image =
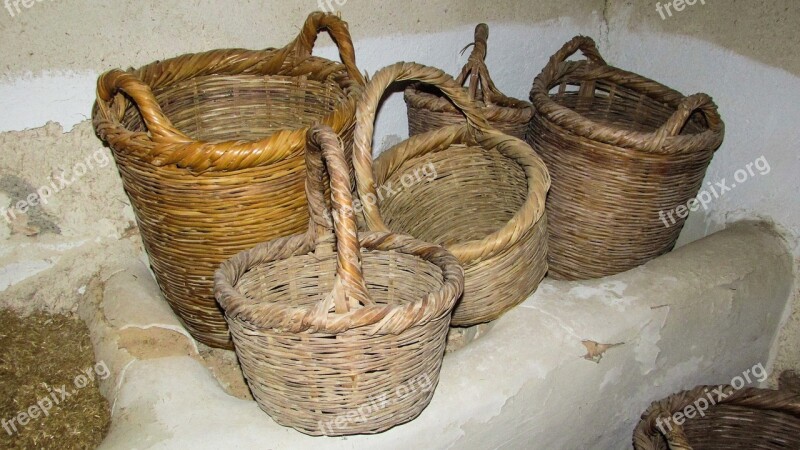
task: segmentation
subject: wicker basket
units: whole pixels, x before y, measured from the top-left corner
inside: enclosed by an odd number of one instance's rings
[[[561,279],[583,279],[600,277],[626,271],[671,250],[684,223],[685,215],[672,223],[664,219],[671,210],[686,203],[697,194],[712,156],[722,142],[724,127],[712,98],[702,93],[687,97],[650,79],[607,65],[599,54],[590,38],[577,36],[557,52],[534,82],[530,96],[536,112],[532,120],[527,140],[546,163],[553,180],[547,203],[549,226],[549,275]],[[578,48],[588,57],[588,61],[566,61]],[[557,93],[549,92],[557,86]]]
[[[754,388],[737,389],[727,385],[714,386],[700,386],[688,391],[684,391],[653,403],[643,415],[633,434],[633,443],[636,450],[767,449],[800,449],[800,392],[784,389],[778,391]],[[688,412],[691,418],[684,415],[676,418],[674,414]],[[699,414],[698,407],[703,408],[703,415]]]
[[[306,162],[308,169],[307,193],[312,218],[307,234],[276,239],[239,254],[223,264],[215,276],[215,294],[224,309],[243,371],[258,404],[279,423],[312,435],[341,435],[379,432],[415,418],[428,405],[439,377],[451,311],[463,288],[463,271],[452,254],[438,246],[393,233],[367,232],[358,237],[347,165],[337,137],[328,127],[309,130]],[[323,183],[324,171],[321,154],[327,164],[334,215],[327,214]]]
[[[485,63],[489,30],[486,24],[481,23],[475,27],[475,38],[473,51],[458,77],[456,81],[460,86],[469,78],[469,88],[470,98],[477,100],[483,114],[492,126],[507,134],[524,139],[532,113],[532,106],[528,102],[508,97],[499,91],[492,81]],[[406,89],[404,95],[407,106],[409,134],[414,135],[456,124],[463,124],[465,120],[463,114],[439,91],[423,84],[413,84]]]
[[[450,76],[437,69],[410,63],[398,63],[381,70],[372,78],[357,108],[354,141],[354,163],[360,198],[367,226],[374,231],[394,230],[446,246],[464,266],[466,275],[464,295],[453,313],[452,325],[464,327],[492,321],[522,301],[534,291],[546,272],[546,226],[544,203],[550,180],[544,164],[525,142],[492,129],[468,95]],[[451,126],[414,136],[384,152],[372,165],[373,123],[377,106],[385,90],[393,81],[415,80],[435,85],[461,109],[468,119],[468,124]]]
[[[264,240],[301,232],[309,223],[303,185],[305,173],[303,155],[306,128],[317,121],[330,125],[345,140],[348,153],[351,148],[355,101],[365,83],[356,66],[352,43],[345,23],[333,15],[311,13],[299,36],[284,48],[259,51],[232,49],[185,55],[126,72],[115,69],[99,77],[94,123],[98,135],[111,146],[126,192],[130,197],[150,261],[165,298],[197,340],[215,347],[231,347],[226,323],[213,296],[213,273],[221,261]],[[326,28],[338,44],[343,64],[310,55],[318,32]]]

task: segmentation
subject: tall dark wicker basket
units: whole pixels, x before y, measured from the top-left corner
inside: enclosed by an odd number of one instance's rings
[[[552,177],[552,184],[547,203],[550,276],[562,279],[585,279],[602,277],[631,269],[672,249],[687,216],[673,214],[674,222],[663,219],[678,206],[684,205],[697,194],[712,156],[723,140],[724,125],[710,96],[703,94],[687,96],[645,77],[610,66],[603,60],[591,39],[579,36],[564,44],[534,81],[531,96],[535,110],[526,139],[545,162]],[[589,60],[565,61],[568,57],[580,49]]]

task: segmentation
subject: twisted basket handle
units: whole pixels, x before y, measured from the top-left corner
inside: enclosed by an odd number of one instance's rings
[[[292,48],[296,56],[300,60],[310,57],[317,38],[320,31],[326,30],[338,47],[340,58],[348,73],[361,87],[366,83],[356,64],[354,47],[347,23],[334,14],[319,12],[314,12],[309,15],[300,33],[287,47]]]
[[[382,69],[375,74],[366,86],[364,94],[356,109],[356,126],[354,134],[354,143],[353,158],[359,195],[363,199],[370,195],[374,198],[378,198],[375,184],[372,163],[372,141],[377,107],[387,87],[394,82],[414,80],[433,85],[446,95],[465,116],[470,133],[489,133],[493,131],[477,105],[470,98],[466,91],[449,75],[438,69],[414,63],[399,62]],[[372,231],[389,231],[380,214],[378,205],[372,202],[362,202],[364,214],[367,224]]]
[[[113,69],[104,73],[98,78],[97,87],[97,106],[106,118],[115,117],[110,110],[111,101],[118,93],[122,92],[132,99],[136,105],[148,130],[149,130],[153,140],[160,143],[186,143],[194,141],[178,130],[164,114],[154,95],[150,86],[143,82],[134,74],[117,69]]]
[[[110,109],[111,101],[118,93],[123,92],[135,103],[141,114],[142,118],[154,141],[163,144],[195,144],[198,149],[203,147],[203,143],[187,136],[176,128],[166,116],[157,101],[150,86],[132,73],[116,69],[103,73],[98,79],[97,88],[98,107],[106,118],[114,117]],[[309,15],[299,35],[278,53],[279,57],[263,63],[270,65],[282,63],[286,55],[294,54],[298,61],[309,57],[319,32],[324,29],[328,31],[338,47],[342,62],[350,76],[361,86],[365,85],[365,80],[356,65],[354,48],[346,23],[334,15],[321,12],[316,12]],[[256,145],[249,146],[243,143],[231,146],[232,152],[243,152]],[[192,158],[184,152],[182,157],[174,156],[168,161],[156,161],[160,163],[173,163],[179,161],[186,163],[183,158]]]
[[[496,87],[491,78],[485,62],[487,51],[487,42],[489,34],[488,24],[481,23],[476,26],[474,36],[473,49],[469,57],[467,62],[462,69],[456,80],[459,85],[463,85],[469,75],[470,81],[468,87],[470,98],[474,100],[477,96],[477,91],[479,85],[482,89],[484,103],[491,106],[493,97],[502,97],[503,95]]]
[[[337,275],[334,287],[330,294],[316,305],[311,315],[313,321],[324,322],[331,308],[335,307],[336,314],[344,314],[362,305],[367,306],[375,304],[368,293],[362,273],[360,247],[351,191],[349,172],[339,136],[328,126],[317,125],[307,131],[307,143],[305,157],[307,170],[306,187],[310,217],[308,237],[318,243],[326,239],[334,229],[337,253]],[[324,183],[326,168],[330,182],[331,202],[333,210],[332,218],[328,210],[324,196],[325,188]]]

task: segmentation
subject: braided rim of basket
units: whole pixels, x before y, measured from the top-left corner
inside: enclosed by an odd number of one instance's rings
[[[509,97],[499,91],[492,80],[485,62],[489,32],[488,24],[480,23],[475,27],[473,49],[467,61],[455,81],[462,86],[469,77],[469,83],[468,87],[470,98],[474,100],[478,97],[478,86],[482,92],[484,105],[483,112],[488,121],[495,121],[527,123],[531,118],[533,111],[532,105],[528,102]],[[458,109],[445,97],[422,91],[416,83],[407,88],[404,93],[404,97],[407,103],[413,107],[439,112],[458,113]]]
[[[361,101],[357,105],[353,157],[359,195],[363,198],[370,194],[377,199],[375,180],[373,174],[377,174],[378,182],[382,183],[407,160],[460,143],[485,148],[495,148],[503,155],[515,161],[525,171],[528,187],[526,201],[510,220],[500,229],[482,239],[464,242],[448,246],[448,250],[464,263],[481,260],[494,255],[514,244],[537,223],[544,213],[546,195],[550,185],[550,178],[544,163],[525,142],[491,128],[482,112],[469,97],[466,91],[444,72],[438,69],[414,63],[400,62],[381,69],[368,83]],[[436,86],[461,110],[467,120],[466,124],[450,126],[414,136],[382,153],[380,162],[373,167],[372,148],[374,121],[378,105],[387,87],[395,81],[415,80]],[[362,202],[365,219],[370,230],[389,231],[382,217],[377,203]]]
[[[692,450],[682,426],[671,420],[672,415],[681,411],[701,398],[707,398],[710,392],[713,399],[717,400],[719,392],[725,397],[718,400],[714,405],[725,404],[765,410],[772,410],[784,413],[800,418],[800,393],[789,390],[774,390],[755,388],[744,388],[738,390],[730,385],[701,385],[690,390],[682,391],[660,400],[653,402],[647,410],[642,414],[641,419],[634,432],[633,439],[634,446],[638,450],[654,449],[652,438],[658,434],[662,434],[657,425],[657,420],[665,421],[670,420],[672,427],[663,435],[667,439],[670,450]]]
[[[307,234],[273,240],[236,255],[222,264],[215,274],[215,295],[228,317],[241,319],[262,327],[295,333],[302,332],[341,333],[351,329],[370,326],[369,334],[398,334],[408,329],[449,315],[463,289],[464,277],[463,270],[454,256],[442,247],[417,240],[409,236],[390,233],[366,233],[359,239],[353,205],[349,172],[340,139],[329,126],[315,126],[308,131],[305,157],[307,166],[306,190],[311,218]],[[234,285],[253,266],[319,250],[332,241],[336,242],[337,269],[333,290],[313,306],[295,307],[284,302],[255,303],[238,292]],[[381,305],[374,302],[367,290],[361,268],[360,246],[370,250],[391,251],[414,255],[431,262],[442,270],[443,284],[439,290],[410,303]],[[330,183],[331,198],[334,214],[328,212],[324,196],[324,174],[326,164]]]
[[[280,130],[265,138],[254,141],[205,142],[191,138],[178,130],[164,114],[153,93],[155,90],[189,79],[209,75],[261,75],[306,76],[319,82],[330,78],[344,89],[348,99],[321,120],[338,132],[351,125],[356,101],[366,81],[356,66],[354,49],[346,23],[334,15],[316,12],[309,15],[299,35],[286,46],[280,49],[271,48],[264,50],[224,49],[185,55],[147,65],[137,70],[124,71],[113,69],[100,76],[97,85],[97,100],[93,111],[95,128],[99,136],[118,150],[128,152],[155,166],[175,165],[198,172],[246,169],[278,162],[303,149],[307,127],[293,130]],[[337,45],[342,63],[311,56],[318,33],[325,29]],[[120,123],[130,102],[134,102],[149,132],[132,132]]]
[[[547,65],[534,80],[530,96],[537,113],[570,133],[586,138],[650,153],[665,154],[687,153],[719,148],[724,134],[724,124],[711,97],[702,93],[686,96],[662,84],[637,74],[608,65],[599,53],[593,40],[585,36],[576,36],[551,57]],[[655,132],[641,132],[596,122],[567,107],[560,105],[550,97],[549,91],[566,80],[573,81],[579,80],[591,82],[599,80],[608,81],[633,90],[675,109],[671,117]],[[679,134],[693,113],[699,110],[704,114],[709,129],[700,133],[685,135]],[[588,60],[575,62],[565,60],[579,49]]]

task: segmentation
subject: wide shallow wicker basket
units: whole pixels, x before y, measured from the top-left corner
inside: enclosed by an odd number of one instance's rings
[[[437,69],[411,63],[398,63],[378,71],[367,86],[364,96],[357,106],[354,140],[354,163],[361,205],[368,228],[375,231],[393,230],[446,246],[462,263],[466,274],[464,294],[453,314],[452,325],[461,327],[492,321],[522,301],[534,291],[546,272],[546,223],[544,203],[550,180],[544,164],[525,142],[491,128],[467,92],[448,75]],[[373,124],[377,107],[386,89],[393,81],[415,80],[436,86],[464,112],[469,123],[450,126],[411,137],[384,152],[373,164],[372,157]]]
[[[309,223],[303,189],[305,132],[313,122],[329,124],[346,142],[345,149],[350,153],[355,101],[365,83],[355,64],[353,48],[346,24],[335,16],[315,12],[309,16],[299,36],[285,48],[256,51],[231,49],[184,55],[127,71],[113,70],[99,77],[94,123],[98,135],[111,146],[126,191],[132,203],[152,267],[165,298],[196,339],[214,347],[231,347],[227,326],[213,296],[213,273],[220,263],[232,255],[266,240],[301,232]],[[325,29],[338,44],[343,64],[310,55],[318,32]]]
[[[468,60],[455,81],[462,86],[469,77],[469,90],[470,98],[475,99],[481,107],[481,111],[491,126],[507,134],[524,139],[532,113],[532,106],[528,102],[508,97],[499,91],[492,81],[485,62],[489,30],[486,24],[480,23],[475,29],[474,48]],[[409,134],[414,135],[455,124],[463,124],[465,120],[463,114],[439,91],[426,84],[413,84],[406,89],[404,95],[407,107]]]
[[[546,163],[553,181],[547,203],[549,226],[549,276],[562,279],[588,279],[619,273],[637,266],[672,249],[685,220],[672,211],[680,205],[684,205],[697,194],[711,158],[723,139],[723,123],[711,98],[704,94],[686,96],[647,78],[607,65],[590,38],[580,36],[573,39],[555,54],[534,81],[531,96],[536,112],[532,120],[527,140]],[[565,61],[579,49],[589,58],[584,61]],[[667,211],[675,218],[675,223],[667,220]]]
[[[713,386],[699,386],[691,390],[678,393],[653,403],[643,415],[633,434],[634,450],[664,450],[791,449],[800,449],[800,393],[788,389],[772,390],[753,388],[736,389],[728,385]],[[703,415],[699,414],[699,409],[703,409]]]
[[[379,432],[415,418],[428,404],[438,381],[452,309],[463,288],[463,271],[454,256],[439,246],[419,241],[411,237],[382,232],[365,232],[358,236],[348,171],[339,139],[328,127],[310,129],[306,154],[308,177],[306,184],[311,220],[307,233],[273,240],[239,254],[223,264],[215,276],[215,295],[224,309],[243,371],[257,403],[279,423],[312,435],[342,435]],[[328,214],[324,193],[324,159],[327,164],[334,215]]]

